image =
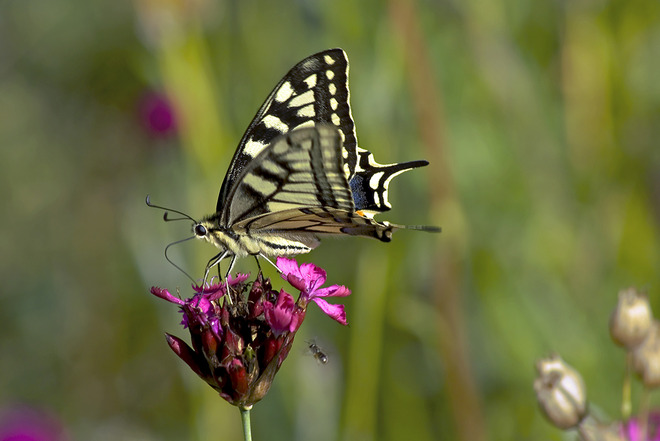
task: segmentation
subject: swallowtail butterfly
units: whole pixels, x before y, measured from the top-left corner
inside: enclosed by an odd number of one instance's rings
[[[208,241],[221,250],[207,265],[205,279],[210,269],[226,257],[231,257],[228,274],[238,256],[289,256],[308,252],[319,245],[319,235],[343,235],[372,237],[388,243],[395,230],[405,228],[439,232],[436,227],[404,226],[374,220],[374,214],[389,210],[388,186],[391,179],[402,172],[427,165],[427,161],[387,164],[378,164],[370,152],[358,147],[349,101],[348,74],[348,59],[343,49],[331,49],[309,56],[294,66],[279,82],[261,106],[239,143],[221,187],[215,213],[198,222],[183,213],[173,210],[194,222],[193,231],[195,237]]]

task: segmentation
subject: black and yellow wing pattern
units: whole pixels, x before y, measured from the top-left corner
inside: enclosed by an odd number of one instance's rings
[[[244,134],[232,159],[222,184],[215,212],[193,226],[194,236],[212,242],[221,252],[210,261],[206,271],[226,257],[232,257],[232,267],[235,258],[248,255],[277,256],[305,253],[318,246],[320,235],[344,235],[372,237],[388,242],[396,229],[409,228],[437,231],[434,227],[409,227],[376,221],[372,216],[392,208],[388,198],[388,185],[392,178],[405,171],[427,165],[427,161],[387,164],[378,164],[370,152],[358,147],[354,121],[351,114],[348,81],[348,58],[342,49],[331,49],[310,56],[295,65],[280,81],[264,102]]]

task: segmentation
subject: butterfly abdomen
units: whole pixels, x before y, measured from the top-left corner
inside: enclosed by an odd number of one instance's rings
[[[259,229],[253,230],[240,226],[230,229],[220,227],[207,220],[199,224],[204,226],[208,232],[203,236],[197,236],[212,244],[223,251],[227,250],[236,257],[244,257],[249,255],[290,256],[309,252],[321,243],[315,235],[308,233],[283,232],[272,230],[265,230]]]

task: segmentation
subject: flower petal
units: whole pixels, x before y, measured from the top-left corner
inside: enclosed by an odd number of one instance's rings
[[[304,291],[306,289],[306,285],[305,281],[295,260],[281,257],[278,257],[277,262],[277,266],[281,273],[281,277],[294,287],[300,291]]]
[[[296,309],[296,305],[292,296],[283,290],[281,290],[279,294],[275,305],[267,301],[263,302],[265,320],[271,328],[274,334],[278,336],[288,331],[290,332],[296,329],[298,325],[298,320],[294,313]]]
[[[224,293],[225,289],[225,284],[221,281],[217,283],[213,283],[214,278],[203,286],[194,284],[191,285],[194,291],[198,294],[213,295],[217,297],[221,297]]]
[[[346,312],[345,314],[344,305],[339,305],[331,304],[324,300],[319,298],[313,298],[312,300],[317,304],[322,311],[330,317],[343,325],[347,325]]]
[[[154,286],[149,291],[154,295],[175,304],[182,305],[186,302],[170,294],[168,290]]]
[[[282,272],[282,276],[285,280],[289,274],[293,274],[299,276],[300,276],[300,273],[297,262],[293,259],[289,259],[284,257],[278,257],[276,261],[276,265],[278,269]]]
[[[332,285],[332,286],[316,290],[309,298],[332,297],[343,297],[348,296],[352,293],[349,289],[342,285]]]
[[[232,286],[237,285],[235,284],[241,283],[245,281],[249,278],[250,274],[248,273],[237,273],[235,277],[231,275],[229,275],[228,280],[229,285]]]
[[[300,272],[302,277],[305,282],[306,286],[306,291],[311,292],[315,291],[319,287],[326,281],[327,275],[326,271],[319,267],[311,263],[303,263],[300,267]]]

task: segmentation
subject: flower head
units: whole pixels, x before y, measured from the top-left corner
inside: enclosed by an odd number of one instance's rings
[[[269,279],[264,279],[261,272],[253,282],[247,283],[248,275],[243,274],[224,282],[202,286],[193,286],[194,293],[192,297],[184,300],[170,294],[167,290],[155,287],[151,289],[152,294],[179,306],[183,314],[182,325],[191,333],[191,345],[174,335],[166,334],[168,345],[195,373],[217,391],[225,400],[237,406],[248,407],[262,399],[268,391],[276,374],[289,352],[295,336],[304,319],[309,300],[313,300],[330,316],[341,323],[347,324],[343,305],[331,305],[321,297],[349,295],[350,291],[346,287],[336,285],[326,288],[320,288],[326,279],[326,272],[312,264],[305,264],[300,267],[292,260],[284,259],[283,265],[291,279],[290,284],[300,291],[297,301],[285,290],[273,290]],[[228,294],[232,302],[224,301]]]

